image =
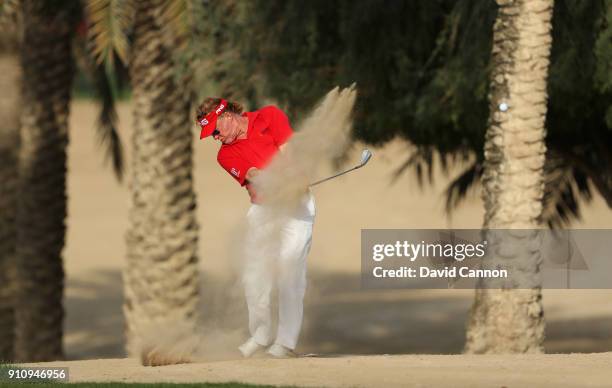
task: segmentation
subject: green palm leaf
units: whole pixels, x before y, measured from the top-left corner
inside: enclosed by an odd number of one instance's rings
[[[168,28],[167,33],[177,42],[182,45],[186,43],[190,32],[190,26],[192,25],[191,14],[192,2],[189,0],[172,0],[174,1],[169,1],[164,4],[162,14],[162,21],[167,28]]]
[[[129,49],[129,43],[127,35],[132,25],[133,17],[133,3],[129,0],[88,0],[85,5],[89,28],[88,33],[95,59],[98,64],[105,62],[112,67],[113,62],[115,53],[123,63],[127,65]]]

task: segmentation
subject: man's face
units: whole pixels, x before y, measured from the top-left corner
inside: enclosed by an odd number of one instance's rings
[[[235,141],[239,134],[239,122],[230,114],[226,112],[221,115],[217,120],[217,129],[219,133],[213,136],[215,140],[219,140],[224,144],[230,144]]]

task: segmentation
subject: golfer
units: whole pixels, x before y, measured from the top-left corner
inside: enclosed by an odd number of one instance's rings
[[[315,211],[313,195],[305,189],[305,196],[296,210],[281,221],[277,244],[262,243],[270,229],[268,208],[263,204],[250,181],[265,168],[276,154],[281,151],[293,133],[287,117],[278,107],[267,106],[253,112],[243,112],[242,105],[219,98],[206,98],[197,110],[196,119],[201,129],[200,139],[210,136],[222,143],[217,156],[218,163],[241,185],[245,187],[252,203],[247,214],[248,230],[245,245],[245,263],[242,277],[248,310],[250,338],[238,348],[244,357],[249,357],[258,351],[268,347],[267,353],[275,357],[293,357],[303,320],[303,302],[306,286],[306,259],[310,249]],[[275,285],[278,289],[279,302],[277,333],[272,333],[271,294]]]

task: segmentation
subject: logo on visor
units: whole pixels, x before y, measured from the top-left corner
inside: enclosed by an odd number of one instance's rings
[[[209,122],[206,118],[204,118],[200,121],[200,125],[202,126],[206,126]]]
[[[225,106],[224,104],[220,104],[216,111],[214,112],[218,115],[224,110]]]
[[[231,173],[237,177],[239,177],[240,174],[240,170],[236,170],[236,169],[232,167],[231,169]]]

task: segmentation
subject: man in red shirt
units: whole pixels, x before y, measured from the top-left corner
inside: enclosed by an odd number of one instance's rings
[[[271,214],[269,208],[262,204],[251,182],[254,177],[271,162],[273,158],[284,146],[292,135],[293,131],[284,112],[273,106],[267,106],[252,112],[243,112],[241,105],[218,98],[207,98],[197,111],[196,118],[201,129],[200,140],[210,135],[222,143],[217,156],[218,162],[239,184],[247,189],[252,204],[247,214],[248,230],[245,243],[245,258],[243,280],[249,314],[249,328],[251,336],[239,349],[244,356],[248,357],[271,344],[267,353],[276,357],[293,356],[301,328],[303,313],[303,299],[306,287],[306,258],[310,250],[315,212],[314,198],[310,192],[306,193],[297,210],[283,218],[280,227],[270,225]],[[275,282],[279,292],[279,312],[276,338],[272,337],[272,321],[270,305],[270,296]],[[274,236],[274,243],[270,244],[270,236]]]

